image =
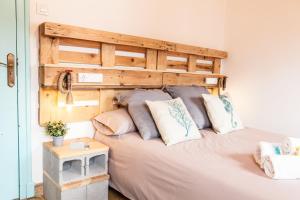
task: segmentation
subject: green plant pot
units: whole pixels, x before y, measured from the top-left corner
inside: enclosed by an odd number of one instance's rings
[[[59,146],[63,146],[64,140],[64,136],[60,136],[58,137],[53,137],[53,146],[57,146],[55,147]]]

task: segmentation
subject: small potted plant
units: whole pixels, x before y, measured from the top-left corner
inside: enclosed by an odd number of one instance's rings
[[[47,135],[48,135],[53,137],[53,146],[62,146],[64,141],[64,135],[67,133],[67,129],[66,124],[61,121],[52,121],[54,122],[49,121],[46,126],[46,131]]]

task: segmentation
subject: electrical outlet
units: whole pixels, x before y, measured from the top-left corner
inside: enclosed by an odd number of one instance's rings
[[[216,85],[218,82],[218,78],[205,78],[205,83],[211,85]]]
[[[103,74],[95,73],[78,73],[78,82],[81,83],[102,83],[103,81]]]
[[[36,3],[36,9],[37,9],[36,11],[38,15],[42,15],[47,16],[49,15],[49,11],[48,4],[42,0],[38,0]]]

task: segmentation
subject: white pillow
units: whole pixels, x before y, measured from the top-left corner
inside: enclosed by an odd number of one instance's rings
[[[226,96],[225,95],[221,95],[220,97],[208,94],[202,94],[204,100],[204,104],[206,108],[209,118],[212,124],[214,130],[219,134],[223,134],[231,132],[235,130],[243,129],[243,127],[242,123],[235,110],[233,107],[231,100]]]
[[[180,98],[164,101],[145,101],[150,110],[156,125],[158,129],[163,140],[167,146],[181,142],[194,139],[198,139],[202,137],[198,130],[196,125],[183,102]]]

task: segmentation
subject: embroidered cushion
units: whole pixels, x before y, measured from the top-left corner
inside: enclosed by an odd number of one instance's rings
[[[231,132],[235,130],[243,129],[243,125],[234,108],[231,101],[228,96],[222,95],[218,97],[218,96],[211,95],[207,94],[202,94],[204,100],[204,104],[206,108],[209,118],[216,133],[221,134],[223,134]]]
[[[195,123],[191,117],[188,111],[183,102],[180,98],[170,100],[164,101],[146,101],[158,129],[162,138],[166,145],[170,145],[189,140],[193,139],[197,139],[202,138]]]

